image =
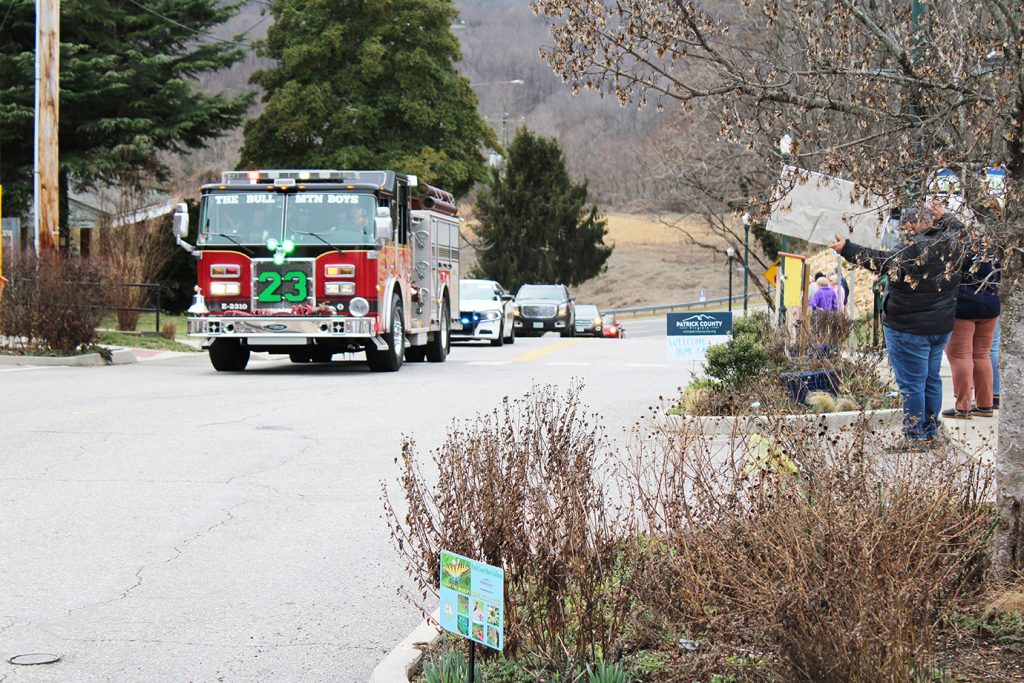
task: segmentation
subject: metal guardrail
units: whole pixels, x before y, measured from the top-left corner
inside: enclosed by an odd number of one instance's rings
[[[680,303],[648,306],[628,307],[602,310],[602,313],[615,314],[635,314],[648,312],[652,313],[664,311],[669,312],[677,310],[687,310],[697,308],[706,308],[710,306],[727,303],[730,297],[718,297],[709,299]],[[733,302],[742,302],[745,297],[741,294],[732,296]],[[752,293],[747,295],[748,299],[753,298],[760,295]]]

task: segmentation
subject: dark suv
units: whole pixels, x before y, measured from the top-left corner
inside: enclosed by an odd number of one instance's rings
[[[557,331],[564,337],[575,336],[575,297],[570,295],[565,285],[549,285],[527,284],[521,286],[515,298],[515,327],[517,336],[529,336],[540,335],[548,331]]]

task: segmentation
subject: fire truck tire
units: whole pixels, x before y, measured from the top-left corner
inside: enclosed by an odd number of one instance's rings
[[[405,362],[422,362],[426,360],[426,346],[418,346],[416,347],[407,347],[405,353]]]
[[[215,339],[209,348],[209,357],[214,368],[218,371],[239,372],[246,368],[250,355],[250,351],[248,347],[242,345],[238,339]]]
[[[372,344],[367,347],[366,356],[368,365],[372,372],[394,372],[400,370],[405,354],[405,342],[404,313],[401,298],[395,293],[392,303],[392,313],[391,328],[385,338],[387,348],[378,352]]]
[[[289,358],[292,363],[308,363],[312,360],[310,355],[306,352],[289,352]]]
[[[442,308],[440,320],[440,330],[434,334],[426,346],[426,357],[429,362],[436,363],[445,361],[450,350],[451,326],[450,303],[446,295]]]

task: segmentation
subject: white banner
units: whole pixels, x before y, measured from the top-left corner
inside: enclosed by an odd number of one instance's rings
[[[886,231],[895,230],[887,222],[890,206],[884,198],[872,195],[854,197],[853,182],[786,165],[776,193],[782,196],[774,202],[766,227],[769,231],[802,239],[814,244],[825,245],[833,242],[837,233],[859,245],[881,248]]]

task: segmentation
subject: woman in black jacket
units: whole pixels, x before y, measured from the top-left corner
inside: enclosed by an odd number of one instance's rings
[[[934,224],[930,212],[922,206],[903,210],[902,225],[908,235],[906,242],[896,251],[882,251],[854,244],[838,235],[831,247],[847,261],[889,276],[889,286],[883,305],[884,315],[883,328],[890,364],[903,399],[904,436],[912,447],[937,436],[942,397],[940,370],[942,355],[954,327],[956,310],[956,298],[961,279],[963,248],[961,242],[963,225],[954,219]]]

